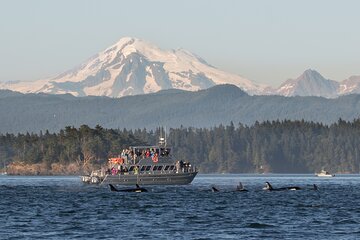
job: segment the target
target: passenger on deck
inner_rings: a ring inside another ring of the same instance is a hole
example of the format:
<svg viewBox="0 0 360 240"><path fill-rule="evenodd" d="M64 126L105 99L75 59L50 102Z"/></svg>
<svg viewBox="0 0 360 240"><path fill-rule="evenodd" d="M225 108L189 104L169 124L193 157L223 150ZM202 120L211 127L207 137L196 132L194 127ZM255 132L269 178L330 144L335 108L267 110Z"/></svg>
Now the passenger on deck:
<svg viewBox="0 0 360 240"><path fill-rule="evenodd" d="M176 173L179 173L180 169L180 162L178 161L177 160L175 165L176 169Z"/></svg>
<svg viewBox="0 0 360 240"><path fill-rule="evenodd" d="M145 149L143 149L141 154L141 158L144 159L146 157L146 153Z"/></svg>
<svg viewBox="0 0 360 240"><path fill-rule="evenodd" d="M134 169L134 174L137 175L138 174L138 170L139 170L138 166L135 166Z"/></svg>
<svg viewBox="0 0 360 240"><path fill-rule="evenodd" d="M120 174L121 176L124 172L124 169L122 165L120 165L119 175Z"/></svg>
<svg viewBox="0 0 360 240"><path fill-rule="evenodd" d="M112 167L111 171L112 175L116 175L118 171L117 170L115 167Z"/></svg>
<svg viewBox="0 0 360 240"><path fill-rule="evenodd" d="M184 163L181 159L180 161L180 166L181 172L184 172Z"/></svg>
<svg viewBox="0 0 360 240"><path fill-rule="evenodd" d="M169 156L170 152L170 150L169 149L165 149L164 155L167 156Z"/></svg>
<svg viewBox="0 0 360 240"><path fill-rule="evenodd" d="M189 164L186 160L184 163L184 172L188 172L189 168Z"/></svg>

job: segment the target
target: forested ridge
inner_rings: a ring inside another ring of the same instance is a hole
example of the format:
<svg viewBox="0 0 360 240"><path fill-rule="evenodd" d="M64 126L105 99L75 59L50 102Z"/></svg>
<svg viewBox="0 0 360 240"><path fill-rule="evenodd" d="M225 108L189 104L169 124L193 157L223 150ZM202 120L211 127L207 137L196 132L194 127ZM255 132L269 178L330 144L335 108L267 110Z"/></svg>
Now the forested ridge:
<svg viewBox="0 0 360 240"><path fill-rule="evenodd" d="M319 123L300 121L267 121L249 126L238 124L221 125L211 128L173 128L167 131L167 142L173 149L173 155L179 160L190 161L197 166L202 173L247 173L262 172L285 173L313 173L324 168L335 173L358 173L360 165L360 155L359 151L360 141L360 119L349 122L340 119L337 123L326 125ZM41 132L37 134L32 133L20 134L0 134L0 160L10 174L79 174L106 164L108 158L119 155L123 148L136 145L153 145L157 143L162 129L151 130L141 129L131 130L121 129L105 129L98 125L94 129L82 124L81 128L67 127L57 133Z"/></svg>
<svg viewBox="0 0 360 240"><path fill-rule="evenodd" d="M40 94L24 94L8 91L0 90L0 118L0 133L19 133L47 131L58 132L66 126L73 126L77 128L84 124L93 128L98 124L107 129L134 129L143 128L155 130L158 126L165 126L173 128L187 127L208 128L222 124L228 126L232 120L235 124L239 122L251 126L257 122L283 120L303 120L331 124L337 122L340 117L348 122L360 117L360 94L347 95L334 99L329 99L318 97L294 97L272 96L250 96L234 85L218 85L207 89L193 92L170 89L151 94L139 95L118 98L96 97L75 97L69 94L62 95Z"/></svg>

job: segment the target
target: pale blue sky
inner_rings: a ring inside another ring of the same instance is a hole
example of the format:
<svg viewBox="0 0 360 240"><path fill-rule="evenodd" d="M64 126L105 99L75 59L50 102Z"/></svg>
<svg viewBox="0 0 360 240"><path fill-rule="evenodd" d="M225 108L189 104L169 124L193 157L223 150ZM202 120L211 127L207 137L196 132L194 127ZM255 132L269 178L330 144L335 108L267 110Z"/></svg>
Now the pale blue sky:
<svg viewBox="0 0 360 240"><path fill-rule="evenodd" d="M360 1L352 0L304 0L300 1L290 0L247 0L179 0L175 1L165 0L131 0L126 1L112 0L0 0L0 81L17 80L34 80L50 77L76 66L88 58L118 41L121 37L128 36L140 38L153 43L164 49L184 48L199 55L211 64L221 69L238 74L256 82L277 86L286 79L296 77L309 68L318 70L324 77L340 81L352 75L360 75Z"/></svg>

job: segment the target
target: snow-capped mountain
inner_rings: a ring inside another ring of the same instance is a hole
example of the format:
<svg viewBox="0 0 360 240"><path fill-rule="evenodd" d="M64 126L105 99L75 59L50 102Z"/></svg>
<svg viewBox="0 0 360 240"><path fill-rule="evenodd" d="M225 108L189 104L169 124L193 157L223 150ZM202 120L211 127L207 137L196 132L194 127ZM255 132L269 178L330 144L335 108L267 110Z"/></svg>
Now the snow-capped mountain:
<svg viewBox="0 0 360 240"><path fill-rule="evenodd" d="M318 96L332 98L347 94L360 93L360 76L353 76L340 82L326 79L314 70L306 70L299 78L287 80L276 89L260 84L255 83L238 75L225 72L210 65L200 57L184 49L172 50L163 50L152 44L136 38L125 37L113 45L89 59L77 67L52 78L29 82L14 82L0 83L0 89L7 89L24 93L37 93L41 92L55 94L71 93L75 96L86 96L90 95L116 97L156 92L160 90L172 88L193 91L204 89L221 84L234 84L249 94L264 95L305 96Z"/></svg>
<svg viewBox="0 0 360 240"><path fill-rule="evenodd" d="M76 96L85 96L89 95L117 97L154 92L164 89L168 89L173 88L194 91L207 88L214 85L221 84L234 84L250 94L258 94L262 92L265 86L253 82L237 75L222 71L208 64L202 59L194 54L182 49L176 50L163 50L152 44L139 39L126 37L121 39L115 44L94 56L79 66L71 70L65 72L53 78L31 82L21 82L7 83L0 85L0 88L12 90L27 93L35 93L40 92L56 94L70 93Z"/></svg>
<svg viewBox="0 0 360 240"><path fill-rule="evenodd" d="M290 79L284 82L275 92L280 95L287 96L319 96L329 98L333 98L338 96L337 91L339 86L339 82L333 81L334 80L325 79L321 74L314 70L308 69L300 76L296 79Z"/></svg>
<svg viewBox="0 0 360 240"><path fill-rule="evenodd" d="M300 76L296 79L290 79L281 84L280 87L270 93L286 96L316 96L328 98L334 98L338 97L342 95L353 94L360 94L360 76L353 76L340 82L324 78L321 74L314 70L308 69ZM269 92L266 93L269 94Z"/></svg>

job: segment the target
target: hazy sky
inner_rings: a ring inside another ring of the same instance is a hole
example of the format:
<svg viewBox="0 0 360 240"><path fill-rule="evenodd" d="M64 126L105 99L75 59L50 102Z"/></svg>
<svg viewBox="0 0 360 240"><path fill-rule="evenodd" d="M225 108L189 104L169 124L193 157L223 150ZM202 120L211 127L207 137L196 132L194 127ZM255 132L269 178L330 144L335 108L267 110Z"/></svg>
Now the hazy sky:
<svg viewBox="0 0 360 240"><path fill-rule="evenodd" d="M254 81L276 86L288 78L295 78L308 68L317 69L324 77L335 80L342 80L352 75L360 75L360 1L342 0L335 1L327 0L262 0L171 0L124 0L0 0L0 81L17 80L35 80L50 77L72 68L125 36L135 37L146 40L164 49L172 49L183 48L195 53L212 65L224 70L235 73Z"/></svg>

